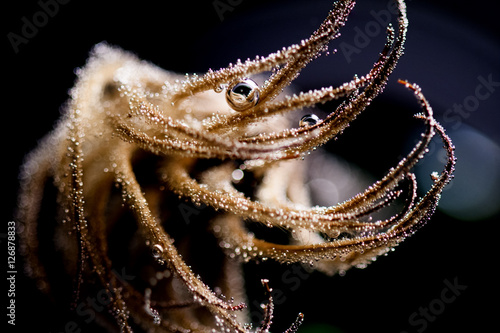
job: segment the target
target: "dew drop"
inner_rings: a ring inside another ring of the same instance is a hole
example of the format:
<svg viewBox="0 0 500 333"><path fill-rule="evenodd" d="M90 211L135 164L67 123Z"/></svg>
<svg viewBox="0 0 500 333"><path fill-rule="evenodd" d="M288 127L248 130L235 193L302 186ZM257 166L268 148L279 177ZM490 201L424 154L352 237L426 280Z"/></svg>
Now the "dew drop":
<svg viewBox="0 0 500 333"><path fill-rule="evenodd" d="M152 252L154 258L158 258L162 255L163 251L163 247L161 245L157 244L156 243L153 247Z"/></svg>
<svg viewBox="0 0 500 333"><path fill-rule="evenodd" d="M260 92L259 88L256 82L248 78L246 78L238 81L235 81L228 85L226 92L226 99L230 107L236 111L243 111L248 109L254 106L259 102Z"/></svg>
<svg viewBox="0 0 500 333"><path fill-rule="evenodd" d="M299 124L300 127L307 127L312 126L318 123L319 121L319 117L314 114L308 114L306 115L305 115L300 119Z"/></svg>
<svg viewBox="0 0 500 333"><path fill-rule="evenodd" d="M214 87L214 92L219 93L220 93L224 90L224 86L222 85L217 86L215 89Z"/></svg>

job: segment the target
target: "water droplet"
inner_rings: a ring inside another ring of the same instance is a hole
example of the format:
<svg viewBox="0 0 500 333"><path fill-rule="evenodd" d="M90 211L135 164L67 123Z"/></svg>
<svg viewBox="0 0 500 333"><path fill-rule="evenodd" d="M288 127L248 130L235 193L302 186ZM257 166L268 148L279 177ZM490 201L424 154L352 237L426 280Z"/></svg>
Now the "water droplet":
<svg viewBox="0 0 500 333"><path fill-rule="evenodd" d="M214 87L214 92L219 93L221 93L224 89L224 85L221 85L217 86L215 89Z"/></svg>
<svg viewBox="0 0 500 333"><path fill-rule="evenodd" d="M248 109L254 106L258 103L260 95L260 91L258 86L256 82L248 78L237 81L235 81L228 85L226 93L226 99L230 107L236 111L243 111Z"/></svg>
<svg viewBox="0 0 500 333"><path fill-rule="evenodd" d="M163 247L161 245L157 244L156 243L153 247L152 252L154 258L158 258L162 255L163 251Z"/></svg>
<svg viewBox="0 0 500 333"><path fill-rule="evenodd" d="M304 115L300 120L299 125L301 127L307 127L312 126L318 123L320 119L319 118L319 117L314 114L306 114L308 115Z"/></svg>

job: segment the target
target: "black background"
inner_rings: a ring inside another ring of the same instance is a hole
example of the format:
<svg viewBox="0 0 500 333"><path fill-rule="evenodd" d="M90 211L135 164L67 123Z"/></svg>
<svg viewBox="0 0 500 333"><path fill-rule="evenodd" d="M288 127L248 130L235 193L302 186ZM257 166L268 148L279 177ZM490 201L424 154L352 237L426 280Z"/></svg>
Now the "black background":
<svg viewBox="0 0 500 333"><path fill-rule="evenodd" d="M3 52L5 80L2 136L6 151L3 161L5 179L2 221L12 220L16 200L18 171L23 158L52 127L75 79L73 69L83 65L92 46L104 40L131 51L163 68L182 73L204 72L210 67L216 69L242 58L264 55L307 37L323 19L330 7L329 1L242 1L220 19L211 1L156 2L145 1L125 3L116 1L103 2L74 0L59 6L56 14L40 27L36 35L20 46L16 53L5 36ZM286 301L276 308L276 332L283 330L301 310L306 316L305 333L316 323L326 323L330 332L375 332L418 332L408 321L409 316L441 295L445 279L466 285L467 289L432 322L428 322L425 332L482 332L497 328L498 296L496 242L498 215L478 221L461 221L438 211L429 224L387 256L363 270L351 270L343 277L327 277L315 273L303 280L297 290L291 291L286 283L279 285L279 278L288 267L276 268L277 287L287 292ZM410 25L407 50L383 97L352 125L342 138L328 148L377 175L382 174L403 153L410 128L404 123L416 109L412 97L394 83L399 77L420 83L439 116L455 102L470 94L477 76L492 73L494 78L499 78L498 23L494 2L478 1L472 5L457 1L415 1L408 2ZM382 34L348 65L340 54L324 57L299 79L298 85L303 90L342 82L357 74L365 73L376 58L384 39ZM17 328L32 327L41 332L61 332L68 319L40 297L18 267L17 284ZM4 36L11 32L20 34L24 16L30 20L42 8L35 0L4 4ZM500 142L498 92L488 101L489 113L481 109L468 119L467 123L482 131L496 142ZM377 10L385 8L385 1L359 1L360 11L346 24L345 41L352 40L352 28L367 18L368 2ZM263 268L251 268L253 281L260 281ZM448 25L449 30L434 30L433 21ZM389 122L374 112L378 107L393 121ZM401 111L400 106L407 104L410 111ZM447 54L443 44L452 46ZM2 237L2 249L6 242Z"/></svg>

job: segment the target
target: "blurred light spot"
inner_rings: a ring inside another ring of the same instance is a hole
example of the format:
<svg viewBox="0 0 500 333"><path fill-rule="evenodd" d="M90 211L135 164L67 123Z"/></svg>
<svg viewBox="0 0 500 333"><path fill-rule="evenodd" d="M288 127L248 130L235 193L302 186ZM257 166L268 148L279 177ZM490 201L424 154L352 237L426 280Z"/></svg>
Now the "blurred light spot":
<svg viewBox="0 0 500 333"><path fill-rule="evenodd" d="M334 183L327 179L323 178L314 178L306 184L308 185L312 195L314 203L323 206L328 206L333 205L339 202L339 195L337 187Z"/></svg>
<svg viewBox="0 0 500 333"><path fill-rule="evenodd" d="M456 148L457 165L454 180L444 189L439 206L440 210L455 218L468 221L485 219L492 216L500 211L500 146L479 131L464 125L459 129L455 131L448 131L448 135L451 137ZM427 190L431 183L430 174L434 171L441 171L446 157L444 150L440 149L441 145L435 144L425 158L416 168L416 173L422 187Z"/></svg>
<svg viewBox="0 0 500 333"><path fill-rule="evenodd" d="M240 169L235 169L232 173L232 177L233 181L237 181L238 182L242 180L244 176L244 172Z"/></svg>

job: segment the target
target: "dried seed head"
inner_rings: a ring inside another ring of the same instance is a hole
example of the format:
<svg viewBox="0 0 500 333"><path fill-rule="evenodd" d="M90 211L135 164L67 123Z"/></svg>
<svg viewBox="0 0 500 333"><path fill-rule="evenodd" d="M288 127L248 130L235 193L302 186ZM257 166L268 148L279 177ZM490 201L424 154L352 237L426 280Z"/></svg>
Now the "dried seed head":
<svg viewBox="0 0 500 333"><path fill-rule="evenodd" d="M93 282L113 296L107 305L121 331L131 332L130 317L147 331L178 331L209 332L216 328L243 333L251 330L241 323L249 320L243 302L246 298L241 262L272 260L284 263L304 263L329 274L343 274L352 267L365 267L378 256L385 254L427 222L435 209L442 190L452 177L455 161L451 142L433 116L432 110L418 86L400 81L415 94L424 112L417 117L426 124L421 139L407 155L379 181L345 202L326 207L311 207L304 179L304 163L297 159L342 133L384 88L403 51L407 24L404 1L399 0L398 32L389 25L387 39L379 58L368 73L338 87L328 87L279 98L306 65L324 52L329 42L337 37L354 4L352 0L334 2L332 11L310 38L276 52L198 76L179 76L149 64L124 51L102 44L96 45L86 66L81 70L64 117L56 128L28 158L23 169L18 219L25 225L20 235L30 274L45 292L62 287L51 284L46 270L51 268L39 254L38 221L45 186L55 183L61 221L55 232L65 260L69 280L76 273L76 304L81 291L94 289L80 286ZM410 170L426 154L428 145L436 133L443 141L448 160L440 174L432 174L433 186L421 199L417 197L416 178ZM288 113L330 101L340 99L339 107L321 120L312 113L302 117L298 128L288 122ZM259 223L291 233L289 244L276 244L259 238L247 230L246 223ZM210 280L220 282L218 293L206 285L183 258L198 255L211 263ZM261 280L269 298L259 333L269 332L273 317L271 281ZM404 204L392 217L378 218L374 213L402 198ZM247 77L266 72L272 73L261 87ZM118 273L114 263L125 261L134 270L134 274ZM198 237L209 228L219 241L211 247L203 242L211 237ZM124 234L115 231L130 222L131 216L136 224ZM286 333L295 332L303 319L301 313ZM214 316L212 328L204 319L208 312ZM158 263L167 267L168 273L158 274ZM222 259L213 253L221 250L228 254ZM242 301L236 304L221 293ZM219 94L226 86L226 100ZM176 233L175 242L169 234L170 229Z"/></svg>

